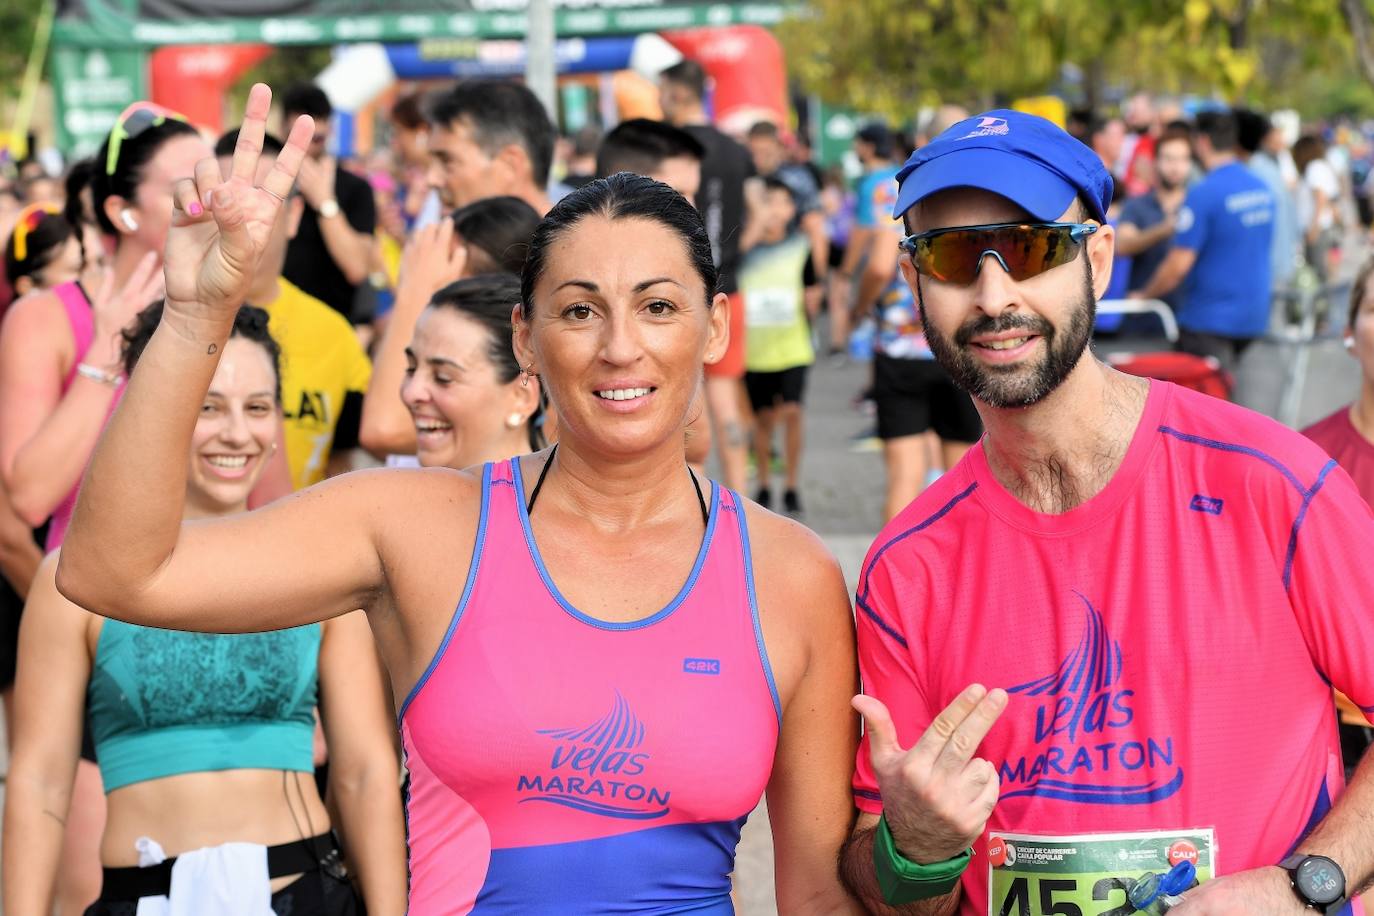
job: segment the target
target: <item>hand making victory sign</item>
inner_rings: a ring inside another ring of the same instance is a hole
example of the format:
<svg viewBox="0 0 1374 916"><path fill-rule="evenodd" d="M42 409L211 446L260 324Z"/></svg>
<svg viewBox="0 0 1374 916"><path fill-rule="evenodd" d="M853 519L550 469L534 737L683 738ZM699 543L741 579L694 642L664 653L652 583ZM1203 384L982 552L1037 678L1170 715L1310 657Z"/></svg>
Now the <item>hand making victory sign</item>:
<svg viewBox="0 0 1374 916"><path fill-rule="evenodd" d="M279 211L292 188L314 129L311 117L301 115L292 126L284 148L261 186L254 186L271 104L271 90L265 84L255 84L250 91L230 174L224 177L214 157L197 162L194 179L180 179L173 188L174 213L165 248L166 301L169 314L221 322L230 320L244 300Z"/></svg>

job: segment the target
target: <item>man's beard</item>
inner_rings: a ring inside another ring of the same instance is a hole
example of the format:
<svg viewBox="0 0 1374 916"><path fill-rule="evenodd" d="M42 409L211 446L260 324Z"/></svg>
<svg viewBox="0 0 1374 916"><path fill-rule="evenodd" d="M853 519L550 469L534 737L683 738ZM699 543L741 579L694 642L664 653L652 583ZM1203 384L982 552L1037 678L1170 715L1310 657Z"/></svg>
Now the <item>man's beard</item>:
<svg viewBox="0 0 1374 916"><path fill-rule="evenodd" d="M1172 192L1183 186L1186 180L1177 182L1171 181L1161 175L1159 181L1160 190L1167 192Z"/></svg>
<svg viewBox="0 0 1374 916"><path fill-rule="evenodd" d="M967 322L956 331L952 340L946 337L929 322L919 281L917 285L918 303L927 341L937 361L950 375L957 385L978 400L996 408L1025 407L1038 403L1056 389L1076 366L1088 345L1094 325L1096 304L1090 267L1084 254L1084 276L1081 297L1072 310L1066 325L1061 330L1039 316L1005 312L996 318L984 315ZM983 365L969 352L970 342L976 336L1003 333L1014 330L1024 330L1043 339L1046 352L1035 364Z"/></svg>

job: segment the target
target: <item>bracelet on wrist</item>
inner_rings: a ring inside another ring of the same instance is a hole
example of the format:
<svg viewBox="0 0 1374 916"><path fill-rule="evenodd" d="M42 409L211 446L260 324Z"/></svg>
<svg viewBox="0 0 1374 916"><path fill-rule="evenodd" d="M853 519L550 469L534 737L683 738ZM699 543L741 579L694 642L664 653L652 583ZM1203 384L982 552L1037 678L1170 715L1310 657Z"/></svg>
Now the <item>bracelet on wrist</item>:
<svg viewBox="0 0 1374 916"><path fill-rule="evenodd" d="M117 387L125 381L122 374L108 372L90 364L81 363L76 366L77 373L83 377L110 387Z"/></svg>
<svg viewBox="0 0 1374 916"><path fill-rule="evenodd" d="M884 815L880 820L874 836L874 862L880 890L886 903L895 906L946 895L958 885L961 876L971 861L972 849L967 849L955 857L923 866L910 861L897 852L895 841Z"/></svg>

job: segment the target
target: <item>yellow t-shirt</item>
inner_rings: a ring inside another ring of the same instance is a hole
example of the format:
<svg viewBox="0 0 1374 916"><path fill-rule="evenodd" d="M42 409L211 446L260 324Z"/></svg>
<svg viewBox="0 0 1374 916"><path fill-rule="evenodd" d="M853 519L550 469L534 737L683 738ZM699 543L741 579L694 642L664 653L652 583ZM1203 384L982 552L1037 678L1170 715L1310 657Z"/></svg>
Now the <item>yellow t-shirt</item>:
<svg viewBox="0 0 1374 916"><path fill-rule="evenodd" d="M294 489L304 488L323 479L342 411L348 401L354 425L371 376L371 365L347 319L328 306L281 277L279 281L280 293L275 301L259 305L269 313L269 329L281 349L281 374L285 435L285 447ZM356 428L349 435L356 438Z"/></svg>

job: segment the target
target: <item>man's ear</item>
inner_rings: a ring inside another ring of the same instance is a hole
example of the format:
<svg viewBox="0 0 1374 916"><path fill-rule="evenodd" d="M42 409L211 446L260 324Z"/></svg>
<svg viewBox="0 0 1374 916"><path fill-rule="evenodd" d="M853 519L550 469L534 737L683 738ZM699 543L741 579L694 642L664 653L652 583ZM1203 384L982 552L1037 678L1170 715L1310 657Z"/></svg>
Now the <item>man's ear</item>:
<svg viewBox="0 0 1374 916"><path fill-rule="evenodd" d="M903 250L899 250L898 261L898 266L903 278L911 290L914 296L918 295L917 285L918 283L918 274L911 257L907 251Z"/></svg>
<svg viewBox="0 0 1374 916"><path fill-rule="evenodd" d="M1115 253L1115 231L1113 226L1103 223L1087 241L1087 254L1090 262L1095 297L1099 300L1103 298L1110 284Z"/></svg>
<svg viewBox="0 0 1374 916"><path fill-rule="evenodd" d="M532 172L532 164L526 151L523 147L517 144L508 144L499 151L493 158L493 162L498 163L509 172L512 177L533 181Z"/></svg>

